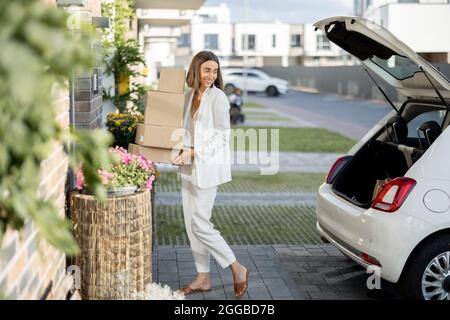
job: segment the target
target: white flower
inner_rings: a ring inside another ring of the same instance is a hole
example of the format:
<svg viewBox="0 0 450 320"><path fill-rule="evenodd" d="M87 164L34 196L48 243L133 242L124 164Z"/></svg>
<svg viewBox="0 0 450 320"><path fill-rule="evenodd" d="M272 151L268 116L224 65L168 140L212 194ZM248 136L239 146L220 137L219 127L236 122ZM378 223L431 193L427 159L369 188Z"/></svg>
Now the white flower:
<svg viewBox="0 0 450 320"><path fill-rule="evenodd" d="M135 293L131 295L130 299L135 300L184 300L185 298L184 294L183 294L178 291L172 291L170 287L167 285L162 286L161 284L151 283L144 288L146 290Z"/></svg>

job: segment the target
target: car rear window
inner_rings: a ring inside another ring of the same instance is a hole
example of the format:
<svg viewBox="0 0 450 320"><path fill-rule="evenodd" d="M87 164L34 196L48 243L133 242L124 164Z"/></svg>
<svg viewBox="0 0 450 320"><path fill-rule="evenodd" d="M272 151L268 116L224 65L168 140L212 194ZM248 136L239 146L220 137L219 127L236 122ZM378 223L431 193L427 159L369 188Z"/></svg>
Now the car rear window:
<svg viewBox="0 0 450 320"><path fill-rule="evenodd" d="M370 59L374 63L394 77L399 80L403 80L407 78L413 77L415 73L419 71L417 64L412 61L408 58L398 55L393 55L387 59L380 58L376 56L372 56Z"/></svg>
<svg viewBox="0 0 450 320"><path fill-rule="evenodd" d="M442 127L446 112L445 110L434 110L436 111L431 111L420 114L411 120L408 124L408 138L418 138L418 134L417 130L424 122L431 121L435 121Z"/></svg>

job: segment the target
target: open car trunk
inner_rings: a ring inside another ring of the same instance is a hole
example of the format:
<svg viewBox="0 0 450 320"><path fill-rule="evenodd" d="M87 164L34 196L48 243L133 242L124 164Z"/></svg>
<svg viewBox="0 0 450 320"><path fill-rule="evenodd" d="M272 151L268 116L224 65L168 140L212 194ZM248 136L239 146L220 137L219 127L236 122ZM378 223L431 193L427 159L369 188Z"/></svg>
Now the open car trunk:
<svg viewBox="0 0 450 320"><path fill-rule="evenodd" d="M384 180L388 178L392 179L403 176L407 172L408 168L405 157L402 152L395 148L380 141L375 140L369 142L361 148L357 154L351 158L336 178L333 184L333 189L337 194L358 206L365 208L369 208L372 203L372 198L377 180Z"/></svg>
<svg viewBox="0 0 450 320"><path fill-rule="evenodd" d="M332 42L359 59L370 77L375 81L369 70L379 76L405 96L411 101L416 100L420 101L439 98L448 114L450 107L446 99L450 99L450 81L442 74L386 29L370 21L360 17L337 16L328 18L317 22L313 25ZM422 138L409 139L406 118L396 123L391 123L393 131L400 129L395 134L395 139L389 140L389 136L377 140L373 139L364 145L351 159L347 158L342 166L340 165L336 175L332 180L334 192L358 206L365 208L370 208L377 180L393 179L404 176L410 167L426 150ZM445 121L440 124L427 121L416 128L430 133L428 147L442 131ZM398 110L379 85L376 85L398 115L406 116L410 121L414 115L404 113L405 109ZM420 106L425 113L431 106L425 103Z"/></svg>

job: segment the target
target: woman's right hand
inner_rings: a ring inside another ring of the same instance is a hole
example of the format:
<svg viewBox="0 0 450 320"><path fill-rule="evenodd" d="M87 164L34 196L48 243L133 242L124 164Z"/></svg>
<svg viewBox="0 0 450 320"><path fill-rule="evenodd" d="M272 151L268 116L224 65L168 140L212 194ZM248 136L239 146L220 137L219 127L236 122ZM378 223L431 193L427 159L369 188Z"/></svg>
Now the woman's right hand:
<svg viewBox="0 0 450 320"><path fill-rule="evenodd" d="M194 156L194 149L192 148L188 148L181 150L179 154L172 164L175 165L179 166L192 163Z"/></svg>

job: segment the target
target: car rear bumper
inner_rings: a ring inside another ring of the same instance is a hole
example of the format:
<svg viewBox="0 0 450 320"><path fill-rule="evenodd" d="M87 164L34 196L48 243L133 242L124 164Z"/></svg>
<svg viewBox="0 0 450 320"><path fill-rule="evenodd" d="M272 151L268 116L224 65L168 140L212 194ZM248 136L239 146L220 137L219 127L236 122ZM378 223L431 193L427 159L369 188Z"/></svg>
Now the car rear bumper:
<svg viewBox="0 0 450 320"><path fill-rule="evenodd" d="M368 263L361 258L361 252L351 247L345 243L341 241L322 227L318 221L316 225L316 226L320 234L325 238L345 255L353 260L362 266L366 268L367 268L372 265Z"/></svg>
<svg viewBox="0 0 450 320"><path fill-rule="evenodd" d="M378 260L381 265L381 278L394 283L398 281L408 257L423 235L423 231L430 225L418 219L399 210L394 213L386 213L371 209L367 210L356 206L335 194L332 190L331 185L323 184L319 189L316 211L318 231L342 252L357 263L367 268L370 264L362 259L362 254L364 253Z"/></svg>

